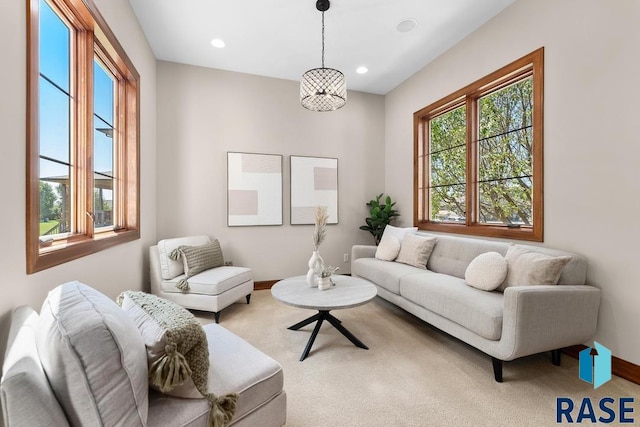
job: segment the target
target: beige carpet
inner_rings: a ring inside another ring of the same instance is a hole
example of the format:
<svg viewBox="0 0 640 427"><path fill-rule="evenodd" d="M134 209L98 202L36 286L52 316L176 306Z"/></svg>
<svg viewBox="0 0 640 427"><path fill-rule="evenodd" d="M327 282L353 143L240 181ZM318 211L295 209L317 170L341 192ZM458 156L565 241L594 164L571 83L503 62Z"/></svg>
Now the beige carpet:
<svg viewBox="0 0 640 427"><path fill-rule="evenodd" d="M368 346L370 351L357 348L330 325L325 322L307 359L300 363L299 358L310 335L313 325L306 326L298 331L290 331L287 327L311 315L313 311L294 308L275 301L269 291L255 291L250 305L238 302L221 313L221 324L275 359L283 366L287 399L287 427L361 426L556 426L556 396L572 397L579 405L583 397L590 396L593 400L608 396L616 398L623 396L635 397L634 418L640 422L640 386L617 377L594 391L591 385L578 379L578 361L563 354L562 367L553 366L547 353L504 363L504 384L494 382L490 358L471 347L444 334L379 298L361 307L332 312L348 329ZM197 317L211 321L211 315L198 311Z"/></svg>

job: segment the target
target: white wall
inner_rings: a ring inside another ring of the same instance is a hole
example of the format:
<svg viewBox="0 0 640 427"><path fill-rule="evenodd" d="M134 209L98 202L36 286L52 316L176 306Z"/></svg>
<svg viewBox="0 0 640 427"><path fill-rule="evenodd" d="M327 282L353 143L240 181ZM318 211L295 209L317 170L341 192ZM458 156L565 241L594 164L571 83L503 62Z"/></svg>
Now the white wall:
<svg viewBox="0 0 640 427"><path fill-rule="evenodd" d="M122 290L143 288L147 274L146 248L155 240L156 226L155 214L156 208L155 154L156 124L156 62L127 0L94 0L141 76L141 239L31 275L26 275L25 217L26 135L26 16L27 6L24 1L0 1L0 55L4 63L0 70L0 130L0 181L3 187L1 200L0 219L2 242L0 256L0 269L2 276L0 283L0 362L4 354L11 310L16 306L26 304L39 309L49 290L66 281L80 280L115 298Z"/></svg>
<svg viewBox="0 0 640 427"><path fill-rule="evenodd" d="M324 113L309 112L299 105L299 86L297 82L158 61L158 208L157 212L158 238L197 234L209 234L220 240L225 258L251 268L257 281L273 280L304 273L312 250L312 225L290 225L289 206L289 155L332 157L338 158L339 205L339 225L329 225L327 236L320 251L326 262L339 267L341 272L350 272L349 264L343 262L343 254L348 253L354 243L374 243L371 235L359 229L368 213L365 203L384 189L384 97L349 91L347 105L336 112ZM275 154L283 154L283 226L227 227L226 201L227 151Z"/></svg>
<svg viewBox="0 0 640 427"><path fill-rule="evenodd" d="M413 112L484 76L541 46L545 47L544 140L544 245L573 251L587 256L590 261L587 282L603 289L596 340L611 349L615 356L640 365L640 340L636 329L640 323L640 271L638 243L640 239L640 221L635 217L640 211L640 144L638 140L638 100L640 96L638 43L640 39L640 3L636 0L520 0L387 95L385 101L386 133L385 190L399 199L399 208L406 213L412 211ZM404 224L411 223L410 215L404 215Z"/></svg>

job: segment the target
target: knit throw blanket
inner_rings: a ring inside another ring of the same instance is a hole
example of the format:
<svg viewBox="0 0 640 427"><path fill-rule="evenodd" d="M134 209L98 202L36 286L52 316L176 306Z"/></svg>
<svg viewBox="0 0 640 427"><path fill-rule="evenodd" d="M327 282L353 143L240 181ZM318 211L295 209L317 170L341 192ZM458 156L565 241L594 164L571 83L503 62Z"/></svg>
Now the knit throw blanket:
<svg viewBox="0 0 640 427"><path fill-rule="evenodd" d="M209 419L209 427L222 427L228 425L232 419L235 412L238 395L234 392L221 397L208 392L209 355L206 335L201 325L191 313L182 307L170 301L142 292L126 291L119 296L117 301L122 307L125 298L142 309L165 333L163 337L165 353L155 360L150 360L149 373L150 383L158 388L162 392L166 393L183 384L190 378L198 392L209 401L211 408ZM144 322L139 322L138 329L144 327Z"/></svg>

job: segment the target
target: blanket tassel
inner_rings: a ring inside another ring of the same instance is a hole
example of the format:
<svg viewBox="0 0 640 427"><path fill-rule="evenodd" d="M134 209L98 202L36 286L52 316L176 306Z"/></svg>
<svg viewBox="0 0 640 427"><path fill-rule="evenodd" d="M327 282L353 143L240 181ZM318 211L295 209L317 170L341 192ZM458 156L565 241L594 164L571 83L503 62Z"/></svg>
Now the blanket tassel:
<svg viewBox="0 0 640 427"><path fill-rule="evenodd" d="M224 396L218 397L211 393L206 396L211 406L209 417L209 427L223 427L228 425L232 420L236 410L236 405L238 397L238 393L231 393Z"/></svg>

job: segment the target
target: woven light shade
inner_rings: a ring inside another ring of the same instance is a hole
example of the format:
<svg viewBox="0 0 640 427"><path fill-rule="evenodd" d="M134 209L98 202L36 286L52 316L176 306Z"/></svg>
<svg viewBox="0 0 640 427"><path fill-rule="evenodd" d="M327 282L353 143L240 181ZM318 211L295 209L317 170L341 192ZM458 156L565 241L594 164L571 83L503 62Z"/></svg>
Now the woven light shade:
<svg viewBox="0 0 640 427"><path fill-rule="evenodd" d="M316 0L316 9L322 13L322 64L320 68L311 69L303 74L300 84L300 101L302 106L308 110L320 112L331 111L337 110L345 105L347 98L347 92L346 79L341 71L331 68L325 68L325 33L324 14L330 7L330 0Z"/></svg>
<svg viewBox="0 0 640 427"><path fill-rule="evenodd" d="M347 98L347 91L346 80L342 72L331 68L317 68L306 71L303 75L300 84L300 101L302 105L309 110L321 112L328 111L333 111L338 109L345 105Z"/></svg>

